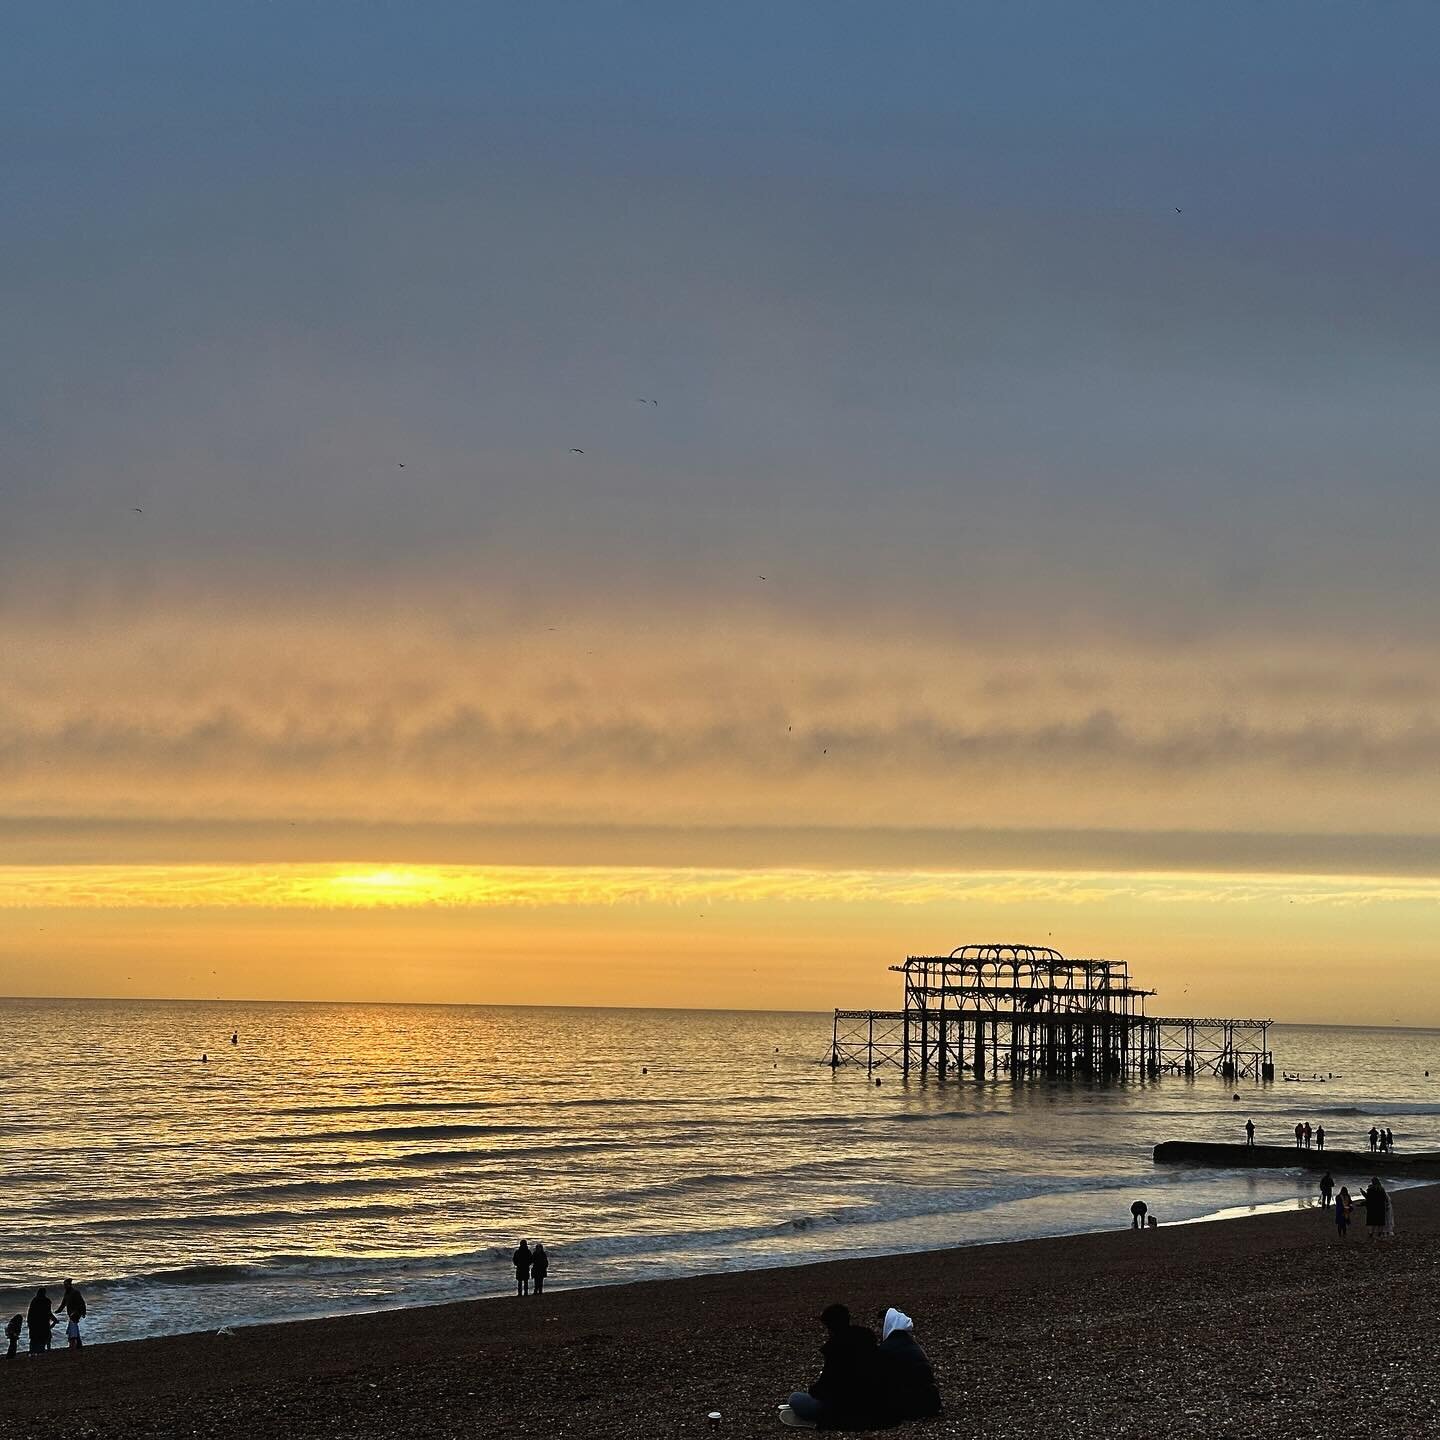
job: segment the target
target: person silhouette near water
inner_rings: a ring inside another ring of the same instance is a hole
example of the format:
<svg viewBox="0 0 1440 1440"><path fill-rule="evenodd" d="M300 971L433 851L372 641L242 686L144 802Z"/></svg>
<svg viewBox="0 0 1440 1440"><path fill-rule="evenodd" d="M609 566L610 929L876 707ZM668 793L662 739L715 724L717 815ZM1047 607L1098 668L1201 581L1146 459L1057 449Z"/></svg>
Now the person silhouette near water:
<svg viewBox="0 0 1440 1440"><path fill-rule="evenodd" d="M1371 1153L1375 1153L1378 1147L1379 1135L1378 1129L1372 1125L1369 1134L1369 1146Z"/></svg>
<svg viewBox="0 0 1440 1440"><path fill-rule="evenodd" d="M1147 1203L1142 1200L1136 1200L1130 1207L1132 1218L1132 1229L1138 1231L1145 1229L1145 1219L1148 1209Z"/></svg>
<svg viewBox="0 0 1440 1440"><path fill-rule="evenodd" d="M515 1269L517 1288L517 1296L524 1296L529 1294L530 1279L533 1262L533 1257L527 1242L522 1239L511 1257Z"/></svg>
<svg viewBox="0 0 1440 1440"><path fill-rule="evenodd" d="M1247 1119L1245 1126L1247 1148L1254 1146L1255 1127L1253 1119Z"/></svg>
<svg viewBox="0 0 1440 1440"><path fill-rule="evenodd" d="M1294 1128L1295 1145L1297 1149L1303 1148L1304 1130L1303 1124L1297 1122Z"/></svg>
<svg viewBox="0 0 1440 1440"><path fill-rule="evenodd" d="M1394 1141L1393 1130L1388 1127L1384 1130L1386 1153L1394 1154Z"/></svg>
<svg viewBox="0 0 1440 1440"><path fill-rule="evenodd" d="M537 1296L542 1295L545 1278L548 1272L548 1257L542 1242L537 1241L531 1253L531 1273L533 1280L533 1293Z"/></svg>
<svg viewBox="0 0 1440 1440"><path fill-rule="evenodd" d="M1316 1150L1323 1151L1325 1147L1325 1130L1323 1125L1317 1125L1315 1132Z"/></svg>
<svg viewBox="0 0 1440 1440"><path fill-rule="evenodd" d="M1331 1198L1334 1187L1333 1178L1327 1170L1322 1177L1319 1185L1323 1208L1328 1212L1331 1202Z"/></svg>
<svg viewBox="0 0 1440 1440"><path fill-rule="evenodd" d="M1369 1237L1373 1239L1383 1231L1387 1220L1388 1197L1377 1175L1365 1190L1363 1195L1366 1214L1366 1221Z"/></svg>
<svg viewBox="0 0 1440 1440"><path fill-rule="evenodd" d="M8 1321L5 1328L5 1335L8 1342L7 1359L13 1359L17 1352L18 1341L24 1325L24 1318L22 1314L16 1312Z"/></svg>
<svg viewBox="0 0 1440 1440"><path fill-rule="evenodd" d="M1334 1217L1337 1229L1338 1238L1342 1241L1346 1239L1352 1211L1353 1203L1347 1187L1342 1186L1335 1199Z"/></svg>
<svg viewBox="0 0 1440 1440"><path fill-rule="evenodd" d="M66 1332L68 1349L82 1349L80 1322L86 1316L87 1308L83 1296L71 1279L65 1279L58 1309L67 1317Z"/></svg>
<svg viewBox="0 0 1440 1440"><path fill-rule="evenodd" d="M1309 1122L1305 1122L1303 1126L1303 1134L1304 1148L1311 1148L1312 1134L1312 1128Z"/></svg>
<svg viewBox="0 0 1440 1440"><path fill-rule="evenodd" d="M28 1306L26 1321L30 1351L33 1355L50 1350L51 1333L57 1321L47 1291L41 1286Z"/></svg>

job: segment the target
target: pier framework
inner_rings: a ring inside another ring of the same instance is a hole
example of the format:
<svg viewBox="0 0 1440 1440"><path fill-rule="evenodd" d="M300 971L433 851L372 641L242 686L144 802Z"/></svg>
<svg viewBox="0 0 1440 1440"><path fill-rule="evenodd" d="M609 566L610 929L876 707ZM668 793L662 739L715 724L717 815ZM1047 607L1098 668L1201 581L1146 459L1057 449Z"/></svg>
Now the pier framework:
<svg viewBox="0 0 1440 1440"><path fill-rule="evenodd" d="M899 1068L906 1077L1005 1074L1018 1078L1033 1074L1099 1077L1181 1075L1211 1075L1228 1080L1273 1080L1274 1070L1268 1039L1269 1020L1149 1017L1144 1001L1157 992L1133 985L1126 962L1067 958L1049 947L991 943L963 945L946 956L912 956L889 969L904 976L904 1008L897 1011L835 1011L830 1064Z"/></svg>

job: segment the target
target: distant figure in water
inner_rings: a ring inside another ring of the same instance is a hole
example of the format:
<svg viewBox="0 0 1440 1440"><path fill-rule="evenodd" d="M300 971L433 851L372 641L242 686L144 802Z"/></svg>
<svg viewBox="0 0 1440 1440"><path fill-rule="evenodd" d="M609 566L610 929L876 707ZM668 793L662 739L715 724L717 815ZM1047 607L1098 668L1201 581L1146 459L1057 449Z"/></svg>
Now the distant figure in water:
<svg viewBox="0 0 1440 1440"><path fill-rule="evenodd" d="M22 1314L16 1312L7 1323L5 1329L5 1335L8 1342L7 1359L13 1359L16 1355L19 1338L24 1324L24 1318Z"/></svg>
<svg viewBox="0 0 1440 1440"><path fill-rule="evenodd" d="M1132 1229L1139 1231L1145 1227L1145 1220L1148 1210L1147 1204L1142 1200L1136 1200L1130 1207L1132 1218Z"/></svg>
<svg viewBox="0 0 1440 1440"><path fill-rule="evenodd" d="M208 1063L208 1053L202 1053L201 1059L201 1063Z"/></svg>
<svg viewBox="0 0 1440 1440"><path fill-rule="evenodd" d="M548 1257L542 1242L537 1242L531 1254L531 1272L534 1284L533 1293L537 1296L542 1295L545 1278L548 1272Z"/></svg>
<svg viewBox="0 0 1440 1440"><path fill-rule="evenodd" d="M1331 1201L1331 1197L1334 1187L1334 1183L1331 1175L1327 1170L1322 1177L1320 1183L1320 1191L1323 1208L1328 1211Z"/></svg>
<svg viewBox="0 0 1440 1440"><path fill-rule="evenodd" d="M232 1033L230 1041L231 1045L238 1045L238 1030Z"/></svg>
<svg viewBox="0 0 1440 1440"><path fill-rule="evenodd" d="M1369 1134L1369 1146L1371 1153L1375 1153L1378 1147L1379 1135L1378 1129L1372 1125Z"/></svg>
<svg viewBox="0 0 1440 1440"><path fill-rule="evenodd" d="M1323 1152L1325 1146L1325 1130L1323 1125L1318 1125L1315 1131L1316 1149Z"/></svg>
<svg viewBox="0 0 1440 1440"><path fill-rule="evenodd" d="M51 1333L57 1321L47 1291L41 1286L28 1306L26 1321L29 1341L29 1349L32 1354L44 1353L50 1349Z"/></svg>
<svg viewBox="0 0 1440 1440"><path fill-rule="evenodd" d="M1247 1119L1245 1126L1245 1130L1247 1138L1246 1143L1248 1147L1253 1147L1254 1143L1255 1128L1253 1119Z"/></svg>
<svg viewBox="0 0 1440 1440"><path fill-rule="evenodd" d="M87 1309L83 1296L71 1279L65 1279L58 1309L67 1317L66 1332L68 1349L82 1349L80 1322L86 1315Z"/></svg>
<svg viewBox="0 0 1440 1440"><path fill-rule="evenodd" d="M522 1239L512 1256L512 1262L515 1268L518 1297L529 1295L529 1286L533 1260L532 1254L526 1241Z"/></svg>
<svg viewBox="0 0 1440 1440"><path fill-rule="evenodd" d="M1335 1219L1338 1237L1342 1241L1346 1239L1353 1206L1353 1202L1347 1187L1341 1187L1335 1201Z"/></svg>

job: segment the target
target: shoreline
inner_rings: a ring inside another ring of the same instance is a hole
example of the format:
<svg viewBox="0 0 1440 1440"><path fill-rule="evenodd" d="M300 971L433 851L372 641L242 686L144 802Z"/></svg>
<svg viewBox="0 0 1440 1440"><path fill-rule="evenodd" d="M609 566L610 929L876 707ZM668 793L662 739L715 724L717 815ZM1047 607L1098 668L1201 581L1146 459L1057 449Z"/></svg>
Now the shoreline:
<svg viewBox="0 0 1440 1440"><path fill-rule="evenodd" d="M632 1437L701 1434L709 1410L720 1409L724 1434L778 1434L776 1403L814 1375L818 1309L839 1298L866 1324L891 1303L908 1311L935 1365L947 1414L915 1429L959 1436L1001 1427L1031 1435L1304 1434L1356 1416L1351 1404L1382 1384L1386 1430L1421 1434L1440 1420L1440 1382L1429 1375L1440 1323L1430 1312L1440 1266L1440 1186L1406 1187L1395 1241L1367 1240L1362 1223L1342 1246L1327 1215L1295 1208L1135 1233L1129 1229L564 1290L522 1300L509 1296L241 1327L228 1336L204 1332L109 1343L0 1365L0 1435L63 1417L70 1436L204 1434L256 1437L294 1429L326 1436L413 1436L417 1426L482 1435ZM1386 1320L1374 1346L1336 1345L1331 1327L1369 1313Z"/></svg>

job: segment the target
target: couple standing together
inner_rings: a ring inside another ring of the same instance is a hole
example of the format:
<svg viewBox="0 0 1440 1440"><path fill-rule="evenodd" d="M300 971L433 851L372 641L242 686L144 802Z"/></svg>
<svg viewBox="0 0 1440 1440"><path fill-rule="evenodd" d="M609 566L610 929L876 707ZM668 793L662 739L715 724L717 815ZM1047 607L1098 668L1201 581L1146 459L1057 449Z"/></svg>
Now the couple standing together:
<svg viewBox="0 0 1440 1440"><path fill-rule="evenodd" d="M522 1239L511 1258L516 1272L517 1295L522 1296L530 1294L530 1284L533 1277L535 1295L542 1295L545 1278L548 1272L548 1257L542 1243L537 1241L533 1249Z"/></svg>

